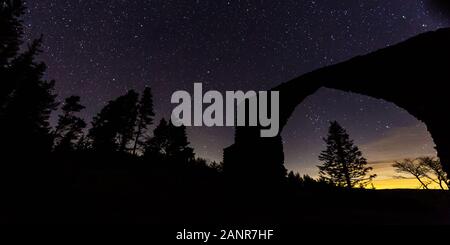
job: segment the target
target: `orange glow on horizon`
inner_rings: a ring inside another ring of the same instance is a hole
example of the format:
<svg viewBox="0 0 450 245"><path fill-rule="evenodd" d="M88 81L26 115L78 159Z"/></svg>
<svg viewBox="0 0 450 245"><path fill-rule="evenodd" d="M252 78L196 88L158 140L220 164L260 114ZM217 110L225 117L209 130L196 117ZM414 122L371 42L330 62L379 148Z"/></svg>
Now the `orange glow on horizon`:
<svg viewBox="0 0 450 245"><path fill-rule="evenodd" d="M410 175L402 174L397 173L392 165L396 161L385 161L387 162L369 164L373 169L371 173L377 174L377 177L372 181L373 185L376 189L422 189L419 181ZM439 185L435 183L431 183L428 187L430 189L440 189ZM370 184L367 188L371 188ZM402 178L397 177L401 176Z"/></svg>
<svg viewBox="0 0 450 245"><path fill-rule="evenodd" d="M415 179L410 178L404 179L393 179L395 178L387 179L381 179L377 180L376 177L373 181L373 186L377 189L422 189L420 183ZM429 189L440 189L439 185L433 183L428 186ZM371 186L366 187L370 189Z"/></svg>

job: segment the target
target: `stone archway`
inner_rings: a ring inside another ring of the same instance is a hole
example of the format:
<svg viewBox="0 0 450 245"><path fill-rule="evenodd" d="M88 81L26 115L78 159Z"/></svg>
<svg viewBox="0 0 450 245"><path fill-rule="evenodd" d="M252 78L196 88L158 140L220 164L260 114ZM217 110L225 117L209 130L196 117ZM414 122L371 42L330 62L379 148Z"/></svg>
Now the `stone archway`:
<svg viewBox="0 0 450 245"><path fill-rule="evenodd" d="M391 102L404 109L419 120L424 122L434 141L439 156L446 172L450 174L450 120L448 114L450 110L450 78L450 27L419 35L399 44L331 66L322 68L280 85L271 90L280 91L280 128L284 127L295 109L305 98L323 87L357 93ZM273 138L259 138L258 130L250 128L237 128L236 132L235 143L224 150L224 167L226 171L235 175L249 175L263 178L279 176L285 173L283 162L283 150L280 136Z"/></svg>

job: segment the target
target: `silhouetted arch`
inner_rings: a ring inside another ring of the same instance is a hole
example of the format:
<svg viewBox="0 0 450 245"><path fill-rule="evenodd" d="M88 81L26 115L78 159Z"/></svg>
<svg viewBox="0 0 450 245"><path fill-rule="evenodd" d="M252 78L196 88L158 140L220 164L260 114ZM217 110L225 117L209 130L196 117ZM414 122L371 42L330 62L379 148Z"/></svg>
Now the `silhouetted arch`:
<svg viewBox="0 0 450 245"><path fill-rule="evenodd" d="M280 92L280 119L281 131L286 124L296 107L308 96L314 93L321 87L331 88L361 94L391 102L404 109L419 120L425 123L436 145L436 149L446 172L450 174L450 121L447 114L450 106L450 92L447 87L450 82L450 27L433 32L422 34L399 44L383 49L367 55L357 57L345 62L319 69L282 84L272 89ZM284 174L281 137L269 138L259 138L258 131L251 128L238 128L236 131L235 144L225 149L224 154L224 168L230 173L238 175L256 174L263 178L268 176Z"/></svg>

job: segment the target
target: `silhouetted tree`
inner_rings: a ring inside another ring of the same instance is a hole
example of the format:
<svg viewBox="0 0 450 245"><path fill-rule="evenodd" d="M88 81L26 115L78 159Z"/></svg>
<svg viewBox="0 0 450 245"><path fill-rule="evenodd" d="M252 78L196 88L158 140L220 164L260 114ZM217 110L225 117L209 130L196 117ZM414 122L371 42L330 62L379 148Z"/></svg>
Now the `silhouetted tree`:
<svg viewBox="0 0 450 245"><path fill-rule="evenodd" d="M212 162L211 162L209 166L211 166L209 167L215 170L215 171L220 173L223 172L223 162L218 162L214 161Z"/></svg>
<svg viewBox="0 0 450 245"><path fill-rule="evenodd" d="M352 188L356 186L366 186L376 175L367 176L368 172L372 170L372 168L367 166L367 162L358 148L349 137L346 131L335 121L330 124L328 135L324 140L326 142L327 148L319 155L319 160L323 161L323 165L319 167L321 179L322 178L338 186L344 186L348 188Z"/></svg>
<svg viewBox="0 0 450 245"><path fill-rule="evenodd" d="M7 64L11 59L15 57L22 43L23 29L23 22L21 16L24 14L25 8L22 0L11 0L7 1L0 1L0 29L2 34L0 41L0 64L3 65Z"/></svg>
<svg viewBox="0 0 450 245"><path fill-rule="evenodd" d="M88 137L84 134L82 134L80 138L77 143L77 144L75 148L79 151L85 151L91 148L91 143Z"/></svg>
<svg viewBox="0 0 450 245"><path fill-rule="evenodd" d="M146 87L140 100L138 107L137 123L136 128L134 144L132 153L135 154L138 149L141 150L145 143L148 129L153 123L153 119L155 115L153 107L153 98L151 88Z"/></svg>
<svg viewBox="0 0 450 245"><path fill-rule="evenodd" d="M23 30L21 16L24 14L25 8L22 0L12 0L8 1L0 1L0 74L2 81L0 84L0 111L6 99L11 93L15 85L16 80L13 76L13 71L12 67L13 61L17 58L20 46L22 44Z"/></svg>
<svg viewBox="0 0 450 245"><path fill-rule="evenodd" d="M435 183L439 185L441 189L446 190L444 189L449 189L449 183L450 185L449 179L446 172L443 170L442 165L439 159L438 158L436 159L432 157L420 157L419 160L420 164L424 165L425 166L429 169L430 174L426 176Z"/></svg>
<svg viewBox="0 0 450 245"><path fill-rule="evenodd" d="M179 127L175 127L172 123L169 123L169 134L171 141L171 143L168 148L168 158L176 162L182 163L186 163L193 160L195 155L194 154L193 148L189 147L189 142L187 138L186 127L184 126Z"/></svg>
<svg viewBox="0 0 450 245"><path fill-rule="evenodd" d="M287 175L287 180L288 184L297 188L299 188L303 187L302 184L302 179L299 173L295 173L292 171L290 171Z"/></svg>
<svg viewBox="0 0 450 245"><path fill-rule="evenodd" d="M154 135L147 143L145 153L145 157L151 159L158 161L177 163L186 163L193 160L195 156L193 150L190 146L189 148L189 143L187 139L186 130L185 126L177 127L173 126L169 121L169 123L163 118L160 123L154 131Z"/></svg>
<svg viewBox="0 0 450 245"><path fill-rule="evenodd" d="M63 152L70 151L74 151L81 138L83 134L83 130L86 126L86 122L75 114L86 108L80 104L80 96L72 96L65 99L65 102L62 108L62 115L59 116L58 124L55 130L55 151L61 151Z"/></svg>
<svg viewBox="0 0 450 245"><path fill-rule="evenodd" d="M42 79L47 66L44 63L35 61L35 57L41 52L40 47L42 41L42 37L32 43L24 53L19 55L13 62L12 67L14 76L10 77L14 82L14 87L2 107L0 114L0 129L2 132L2 140L8 150L16 151L31 150L37 153L42 153L49 152L53 145L53 138L50 133L49 118L51 113L58 105L55 101L56 96L54 93L54 81L48 81Z"/></svg>
<svg viewBox="0 0 450 245"><path fill-rule="evenodd" d="M163 161L167 153L170 142L169 129L167 121L163 118L158 125L154 130L153 135L153 137L147 142L145 151L144 156L149 159L159 162L159 161Z"/></svg>
<svg viewBox="0 0 450 245"><path fill-rule="evenodd" d="M119 114L118 121L119 135L118 133L119 139L119 151L125 152L129 143L133 140L134 131L136 124L139 94L132 90L122 97L119 97L117 105L119 110L123 112Z"/></svg>
<svg viewBox="0 0 450 245"><path fill-rule="evenodd" d="M92 141L92 145L93 149L103 151L115 151L124 152L127 150L127 146L133 138L137 115L137 105L139 96L135 91L131 90L126 94L114 100L109 102L93 120L92 127L89 132L89 136Z"/></svg>
<svg viewBox="0 0 450 245"><path fill-rule="evenodd" d="M433 183L433 182L440 186L442 190L448 189L449 181L446 174L443 170L441 165L439 159L435 159L430 157L420 157L422 158L410 159L405 159L402 161L397 161L392 165L398 173L405 173L414 176L415 179L417 179L423 189L429 189L429 185ZM396 176L400 178L403 178L403 176Z"/></svg>
<svg viewBox="0 0 450 245"><path fill-rule="evenodd" d="M422 188L427 189L431 182L427 180L425 180L426 174L428 170L424 165L420 164L418 164L415 160L411 159L405 159L402 161L396 161L393 165L393 166L399 174L400 173L406 173L410 174L416 178L419 182L420 183Z"/></svg>
<svg viewBox="0 0 450 245"><path fill-rule="evenodd" d="M308 175L304 175L302 176L298 173L293 173L295 172L291 171L287 174L287 183L292 187L296 188L313 189L324 189L328 188L333 187L330 183L321 178L317 179L315 179L312 177Z"/></svg>

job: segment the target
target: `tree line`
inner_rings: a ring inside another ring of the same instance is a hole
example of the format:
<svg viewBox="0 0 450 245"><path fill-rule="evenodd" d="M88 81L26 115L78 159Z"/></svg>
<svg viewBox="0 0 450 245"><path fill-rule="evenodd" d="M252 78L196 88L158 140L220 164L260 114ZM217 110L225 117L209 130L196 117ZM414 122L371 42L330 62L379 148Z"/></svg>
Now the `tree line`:
<svg viewBox="0 0 450 245"><path fill-rule="evenodd" d="M194 158L193 149L189 147L185 127L175 127L163 119L155 129L154 136L150 138L150 128L154 121L153 98L151 88L147 86L141 95L133 90L107 103L105 107L93 118L92 125L86 133L87 123L78 115L86 107L81 104L79 96L70 96L63 101L56 128L51 128L49 121L50 116L60 105L56 101L57 96L54 89L55 81L44 80L46 65L35 58L42 52L41 46L43 41L42 37L34 40L21 52L22 41L24 36L23 23L21 17L26 11L22 0L2 1L0 17L0 22L2 37L0 41L0 76L3 80L0 84L0 129L2 137L2 149L9 155L17 155L25 151L40 155L52 152L65 153L81 150L91 150L104 153L111 152L128 153L134 155L142 155L163 161L175 159L182 161L188 161Z"/></svg>

